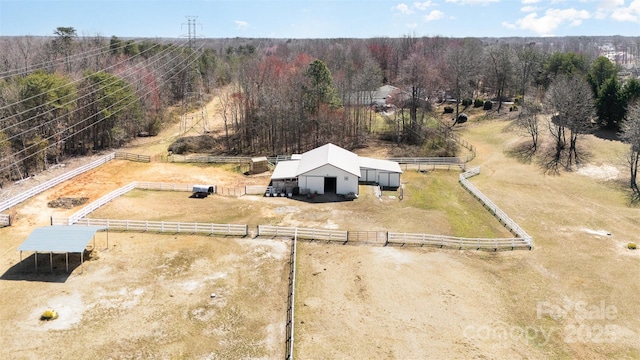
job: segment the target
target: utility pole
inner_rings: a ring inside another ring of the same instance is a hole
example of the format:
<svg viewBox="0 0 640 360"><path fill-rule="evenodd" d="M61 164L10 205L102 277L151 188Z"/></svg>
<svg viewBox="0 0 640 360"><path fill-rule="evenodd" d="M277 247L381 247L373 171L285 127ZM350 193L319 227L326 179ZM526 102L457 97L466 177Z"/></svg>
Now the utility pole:
<svg viewBox="0 0 640 360"><path fill-rule="evenodd" d="M196 40L197 16L186 16L187 20L186 24L188 28L188 34L189 60L184 72L184 82L182 102L182 116L180 130L181 137L192 130L201 135L208 132L207 116L202 83L203 83L202 76L198 68L196 61L200 54L198 49L196 49ZM197 104L200 110L190 111L190 104Z"/></svg>

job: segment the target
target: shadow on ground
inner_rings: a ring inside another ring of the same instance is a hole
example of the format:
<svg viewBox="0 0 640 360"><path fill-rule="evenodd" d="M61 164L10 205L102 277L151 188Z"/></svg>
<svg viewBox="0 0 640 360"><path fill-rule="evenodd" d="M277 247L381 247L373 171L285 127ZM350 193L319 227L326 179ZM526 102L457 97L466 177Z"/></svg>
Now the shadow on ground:
<svg viewBox="0 0 640 360"><path fill-rule="evenodd" d="M42 253L37 253L37 268L36 265L36 255L32 254L8 269L5 273L0 276L0 280L63 283L67 280L74 271L82 271L81 257L79 253L72 253L68 254L68 272L67 270L65 254L54 254ZM84 261L86 262L90 260L91 252L85 250Z"/></svg>

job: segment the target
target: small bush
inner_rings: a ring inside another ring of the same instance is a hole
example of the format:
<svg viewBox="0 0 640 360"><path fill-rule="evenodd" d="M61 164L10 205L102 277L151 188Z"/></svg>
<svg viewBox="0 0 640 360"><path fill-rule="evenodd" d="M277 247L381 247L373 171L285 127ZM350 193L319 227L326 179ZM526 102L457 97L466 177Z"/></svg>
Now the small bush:
<svg viewBox="0 0 640 360"><path fill-rule="evenodd" d="M517 105L521 105L520 104L522 101L522 95L518 95L514 100L513 98L513 103Z"/></svg>
<svg viewBox="0 0 640 360"><path fill-rule="evenodd" d="M454 108L449 106L445 106L444 108L444 112L445 114L449 113L453 113L454 109Z"/></svg>
<svg viewBox="0 0 640 360"><path fill-rule="evenodd" d="M468 98L464 98L466 99L463 99L461 104L465 107L470 106L472 103L472 99Z"/></svg>
<svg viewBox="0 0 640 360"><path fill-rule="evenodd" d="M58 318L58 314L55 310L49 309L47 310L42 313L40 320L45 321L54 320Z"/></svg>
<svg viewBox="0 0 640 360"><path fill-rule="evenodd" d="M628 248L628 249L632 250L636 250L637 248L637 247L636 243L632 242L630 242L630 244L629 242L627 246Z"/></svg>
<svg viewBox="0 0 640 360"><path fill-rule="evenodd" d="M483 106L484 104L484 100L480 98L476 98L478 99L475 99L474 104L474 108L478 108Z"/></svg>
<svg viewBox="0 0 640 360"><path fill-rule="evenodd" d="M493 103L489 100L488 100L484 102L483 106L483 110L491 110L493 105Z"/></svg>
<svg viewBox="0 0 640 360"><path fill-rule="evenodd" d="M509 109L510 112L517 111L518 111L518 109L517 105L512 105Z"/></svg>

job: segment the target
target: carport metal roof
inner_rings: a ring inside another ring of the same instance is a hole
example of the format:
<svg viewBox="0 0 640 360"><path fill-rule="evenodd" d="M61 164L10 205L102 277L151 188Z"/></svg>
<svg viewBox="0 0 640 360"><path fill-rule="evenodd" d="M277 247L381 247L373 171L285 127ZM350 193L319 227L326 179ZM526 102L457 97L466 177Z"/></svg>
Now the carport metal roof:
<svg viewBox="0 0 640 360"><path fill-rule="evenodd" d="M22 243L18 249L22 258L22 251L32 251L36 253L67 253L67 271L68 269L68 253L80 253L83 262L84 251L89 243L94 237L96 232L102 230L106 229L106 227L96 226L49 226L34 229L27 239ZM37 271L37 255L36 257L36 269Z"/></svg>

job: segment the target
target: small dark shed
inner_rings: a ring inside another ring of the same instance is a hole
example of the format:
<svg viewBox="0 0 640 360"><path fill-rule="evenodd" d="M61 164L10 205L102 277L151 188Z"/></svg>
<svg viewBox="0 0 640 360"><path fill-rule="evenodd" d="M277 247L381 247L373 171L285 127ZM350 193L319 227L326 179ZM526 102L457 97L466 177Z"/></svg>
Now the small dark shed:
<svg viewBox="0 0 640 360"><path fill-rule="evenodd" d="M200 198L204 198L211 194L215 193L215 186L213 185L194 185L193 188L193 197Z"/></svg>

